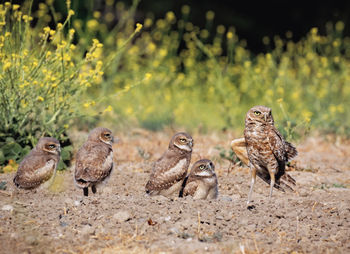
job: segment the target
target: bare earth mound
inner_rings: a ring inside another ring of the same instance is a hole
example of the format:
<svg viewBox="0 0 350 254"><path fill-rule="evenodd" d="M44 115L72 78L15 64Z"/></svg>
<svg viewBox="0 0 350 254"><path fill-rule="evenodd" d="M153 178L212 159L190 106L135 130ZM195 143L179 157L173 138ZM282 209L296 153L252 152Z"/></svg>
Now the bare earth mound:
<svg viewBox="0 0 350 254"><path fill-rule="evenodd" d="M12 182L13 174L0 174L0 181L7 181L7 189L0 192L0 231L1 253L155 253L159 252L186 253L289 253L293 251L301 253L350 253L350 142L342 142L324 141L319 138L310 138L297 145L299 155L295 160L295 170L288 173L297 180L297 189L295 193L274 191L272 201L268 200L268 185L258 179L253 196L255 208L248 210L245 205L249 188L249 171L247 167L234 166L219 156L220 148L230 150L230 140L236 137L229 133L204 135L192 134L195 141L192 163L201 158L209 158L215 163L219 184L219 199L214 201L199 200L195 201L190 198L180 198L173 200L161 197L146 197L144 189L151 167L151 162L160 157L165 150L172 135L172 132L154 133L139 130L122 136L118 144L114 145L116 166L108 182L97 189L97 194L83 197L82 190L75 188L73 180L73 168L57 175L53 186L48 190L16 190ZM80 134L75 144L81 144L87 134Z"/></svg>

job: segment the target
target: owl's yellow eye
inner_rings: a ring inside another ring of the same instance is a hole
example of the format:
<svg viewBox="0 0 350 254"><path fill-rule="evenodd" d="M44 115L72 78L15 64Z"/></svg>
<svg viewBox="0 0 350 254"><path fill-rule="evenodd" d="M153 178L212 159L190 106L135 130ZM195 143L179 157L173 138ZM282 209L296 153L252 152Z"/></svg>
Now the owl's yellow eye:
<svg viewBox="0 0 350 254"><path fill-rule="evenodd" d="M257 111L254 111L254 114L258 116L259 115L261 115L261 112Z"/></svg>
<svg viewBox="0 0 350 254"><path fill-rule="evenodd" d="M180 142L185 143L186 141L187 140L182 138L181 137Z"/></svg>
<svg viewBox="0 0 350 254"><path fill-rule="evenodd" d="M206 167L204 165L200 165L199 168L200 169L202 170Z"/></svg>

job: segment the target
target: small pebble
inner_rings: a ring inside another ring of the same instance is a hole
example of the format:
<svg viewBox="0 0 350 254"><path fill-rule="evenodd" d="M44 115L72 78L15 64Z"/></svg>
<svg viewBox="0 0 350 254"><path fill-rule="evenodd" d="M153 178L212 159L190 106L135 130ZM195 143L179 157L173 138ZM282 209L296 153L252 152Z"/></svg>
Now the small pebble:
<svg viewBox="0 0 350 254"><path fill-rule="evenodd" d="M4 205L2 208L3 211L13 211L13 209L14 209L12 205Z"/></svg>
<svg viewBox="0 0 350 254"><path fill-rule="evenodd" d="M127 220L131 219L131 216L129 212L125 210L122 210L118 212L113 215L113 219L120 223L123 222L127 221Z"/></svg>

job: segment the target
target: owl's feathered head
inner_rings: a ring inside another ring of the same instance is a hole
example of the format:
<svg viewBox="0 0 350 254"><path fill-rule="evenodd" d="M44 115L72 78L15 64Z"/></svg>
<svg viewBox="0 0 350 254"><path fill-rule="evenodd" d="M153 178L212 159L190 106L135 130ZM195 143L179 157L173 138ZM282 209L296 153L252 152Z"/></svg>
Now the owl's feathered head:
<svg viewBox="0 0 350 254"><path fill-rule="evenodd" d="M271 108L264 106L254 106L247 112L245 121L246 125L253 122L255 123L268 124L274 124L274 120L272 114L272 112Z"/></svg>
<svg viewBox="0 0 350 254"><path fill-rule="evenodd" d="M40 138L35 148L38 151L43 151L51 154L60 155L61 150L59 141L57 139L50 137L43 137L41 138Z"/></svg>
<svg viewBox="0 0 350 254"><path fill-rule="evenodd" d="M193 145L193 140L191 136L187 133L183 132L178 132L180 133L176 133L172 138L169 144L169 149L172 149L177 148L183 151L190 152L192 151Z"/></svg>
<svg viewBox="0 0 350 254"><path fill-rule="evenodd" d="M98 142L102 142L109 145L112 145L114 140L112 133L109 129L102 127L97 127L90 132L88 137L88 141Z"/></svg>
<svg viewBox="0 0 350 254"><path fill-rule="evenodd" d="M196 162L195 162L191 169L190 175L200 177L210 177L215 175L215 167L212 161L207 159L202 159Z"/></svg>

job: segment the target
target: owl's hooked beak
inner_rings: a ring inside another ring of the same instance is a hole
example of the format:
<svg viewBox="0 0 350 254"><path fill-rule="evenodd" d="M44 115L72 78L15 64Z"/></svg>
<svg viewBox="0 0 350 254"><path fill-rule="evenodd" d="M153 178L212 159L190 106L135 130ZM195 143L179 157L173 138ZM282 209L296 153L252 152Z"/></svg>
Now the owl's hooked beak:
<svg viewBox="0 0 350 254"><path fill-rule="evenodd" d="M267 119L267 113L264 113L264 120L266 123Z"/></svg>

